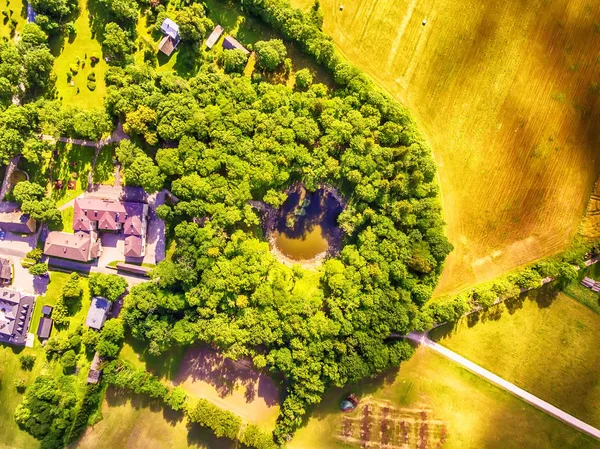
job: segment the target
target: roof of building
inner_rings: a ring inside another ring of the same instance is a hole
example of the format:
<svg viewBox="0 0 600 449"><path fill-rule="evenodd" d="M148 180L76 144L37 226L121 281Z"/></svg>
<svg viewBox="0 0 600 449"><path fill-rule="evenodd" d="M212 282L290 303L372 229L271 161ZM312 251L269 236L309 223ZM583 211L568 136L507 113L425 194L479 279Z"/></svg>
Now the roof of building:
<svg viewBox="0 0 600 449"><path fill-rule="evenodd" d="M94 384L98 383L102 372L101 367L101 363L102 361L97 351L91 363L90 369L88 373L87 383L94 383Z"/></svg>
<svg viewBox="0 0 600 449"><path fill-rule="evenodd" d="M118 262L115 267L119 270L125 271L149 277L152 270L152 268L128 263Z"/></svg>
<svg viewBox="0 0 600 449"><path fill-rule="evenodd" d="M10 289L0 288L0 341L16 344L25 344L31 316L35 299L33 296L24 294Z"/></svg>
<svg viewBox="0 0 600 449"><path fill-rule="evenodd" d="M159 44L158 49L167 56L170 56L173 52L177 45L175 41L169 35L165 35L161 40Z"/></svg>
<svg viewBox="0 0 600 449"><path fill-rule="evenodd" d="M246 55L250 53L243 45L234 38L232 36L228 36L224 38L222 46L224 49L235 50L233 49L238 49L244 52Z"/></svg>
<svg viewBox="0 0 600 449"><path fill-rule="evenodd" d="M124 233L127 235L134 235L141 236L143 232L143 225L140 216L136 215L135 216L131 216L126 219L124 226Z"/></svg>
<svg viewBox="0 0 600 449"><path fill-rule="evenodd" d="M136 216L141 219L142 215L144 214L145 204L133 202L124 202L112 200L106 200L91 198L80 198L75 200L74 205L74 211L73 226L74 230L82 230L89 231L93 229L91 222L98 222L98 229L103 230L116 230L120 228L116 223L125 224L128 218Z"/></svg>
<svg viewBox="0 0 600 449"><path fill-rule="evenodd" d="M86 325L94 329L100 330L103 326L106 319L109 311L111 307L111 303L105 298L101 297L93 297L91 304L86 320Z"/></svg>
<svg viewBox="0 0 600 449"><path fill-rule="evenodd" d="M223 33L224 32L224 28L220 25L216 25L216 26L206 41L206 45L210 50L218 40Z"/></svg>
<svg viewBox="0 0 600 449"><path fill-rule="evenodd" d="M0 279L10 281L12 278L12 264L10 260L4 258L0 258Z"/></svg>
<svg viewBox="0 0 600 449"><path fill-rule="evenodd" d="M179 28L177 24L172 20L166 17L161 24L161 29L162 33L169 36L174 40L178 42L180 38L179 35Z"/></svg>
<svg viewBox="0 0 600 449"><path fill-rule="evenodd" d="M130 235L125 238L124 245L124 255L127 257L143 257L143 245L142 238L134 235Z"/></svg>
<svg viewBox="0 0 600 449"><path fill-rule="evenodd" d="M44 254L50 256L84 262L88 262L98 256L100 246L96 239L96 233L88 233L80 231L73 234L62 232L54 231L49 233L46 239L44 247Z"/></svg>
<svg viewBox="0 0 600 449"><path fill-rule="evenodd" d="M5 211L0 213L0 228L5 231L16 233L33 233L36 229L36 222L28 214L24 214L19 208L19 205L15 203L3 203Z"/></svg>
<svg viewBox="0 0 600 449"><path fill-rule="evenodd" d="M42 308L42 314L46 316L50 316L53 310L53 307L49 305L44 305Z"/></svg>
<svg viewBox="0 0 600 449"><path fill-rule="evenodd" d="M53 320L51 318L45 317L41 317L38 327L37 334L40 339L45 339L49 338L51 333L53 324Z"/></svg>

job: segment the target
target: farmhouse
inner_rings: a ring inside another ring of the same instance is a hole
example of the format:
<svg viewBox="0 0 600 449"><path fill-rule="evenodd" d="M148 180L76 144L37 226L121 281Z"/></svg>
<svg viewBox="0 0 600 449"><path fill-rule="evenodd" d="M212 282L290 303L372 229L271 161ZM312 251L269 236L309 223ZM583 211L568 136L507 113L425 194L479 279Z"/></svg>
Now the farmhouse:
<svg viewBox="0 0 600 449"><path fill-rule="evenodd" d="M44 254L51 257L55 257L82 262L88 262L98 258L101 252L101 245L95 232L84 232L80 231L73 234L62 232L54 231L49 233L46 239L44 247Z"/></svg>
<svg viewBox="0 0 600 449"><path fill-rule="evenodd" d="M19 208L18 204L14 203L3 203L8 211L0 212L0 228L1 230L19 234L27 234L35 232L36 228L36 222L28 214L24 214Z"/></svg>
<svg viewBox="0 0 600 449"><path fill-rule="evenodd" d="M73 230L89 232L102 231L122 232L126 236L124 253L125 257L143 257L145 254L148 204L129 202L123 202L111 200L105 200L90 198L80 198L75 201L74 207Z"/></svg>
<svg viewBox="0 0 600 449"><path fill-rule="evenodd" d="M207 48L212 49L212 48L224 32L224 28L222 26L218 25L217 25L212 32L206 41L206 44Z"/></svg>
<svg viewBox="0 0 600 449"><path fill-rule="evenodd" d="M4 258L0 258L0 285L9 285L12 281L12 264L10 260Z"/></svg>
<svg viewBox="0 0 600 449"><path fill-rule="evenodd" d="M16 345L24 345L27 339L27 335L34 306L35 301L35 297L30 295L26 295L19 292L3 288L0 288L0 342L8 343Z"/></svg>
<svg viewBox="0 0 600 449"><path fill-rule="evenodd" d="M231 36L227 36L224 40L222 46L225 49L232 50L236 49L240 50L245 53L243 54L249 55L250 51L246 49L243 45L234 38Z"/></svg>
<svg viewBox="0 0 600 449"><path fill-rule="evenodd" d="M93 297L91 304L86 320L86 326L97 330L101 330L108 316L108 314L111 308L111 303L106 298L100 297Z"/></svg>
<svg viewBox="0 0 600 449"><path fill-rule="evenodd" d="M166 18L161 25L161 30L164 35L163 39L160 42L158 47L161 52L168 56L170 56L180 42L179 27L175 22L168 18Z"/></svg>

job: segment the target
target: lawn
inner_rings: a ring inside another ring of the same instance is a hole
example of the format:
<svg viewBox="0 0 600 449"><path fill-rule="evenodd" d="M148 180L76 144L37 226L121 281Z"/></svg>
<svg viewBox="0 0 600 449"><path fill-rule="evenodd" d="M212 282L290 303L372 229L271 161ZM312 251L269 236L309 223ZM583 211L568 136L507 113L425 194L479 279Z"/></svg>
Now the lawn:
<svg viewBox="0 0 600 449"><path fill-rule="evenodd" d="M66 203L80 195L87 190L89 172L91 171L95 148L62 143L57 143L57 149L60 156L53 161L52 176L52 181L63 181L63 187L57 191L52 185L52 196L57 202L58 206ZM76 182L75 189L71 190L68 187L68 181L73 180Z"/></svg>
<svg viewBox="0 0 600 449"><path fill-rule="evenodd" d="M580 0L482 2L478 0L368 0L346 2L342 11L338 1L322 0L325 32L332 36L340 51L394 96L410 108L433 150L438 167L448 236L455 247L446 264L435 295L440 296L498 276L528 262L563 250L575 234L600 169L597 153L600 104L596 88L600 73L597 57L600 50L600 3ZM292 0L293 5L308 9L314 0Z"/></svg>
<svg viewBox="0 0 600 449"><path fill-rule="evenodd" d="M16 33L20 33L23 27L26 23L26 4L20 0L0 0L0 11L8 11L10 19L17 19ZM2 26L0 26L0 38L12 39L14 36L11 32L7 19L3 16Z"/></svg>
<svg viewBox="0 0 600 449"><path fill-rule="evenodd" d="M299 430L287 447L291 449L316 449L357 448L362 447L359 442L352 444L343 442L338 436L343 433L359 436L363 427L370 435L369 439L376 444L381 442L380 425L381 421L372 410L388 417L386 431L382 433L397 442L406 436L408 444L401 446L412 449L419 447L453 449L520 449L524 448L547 449L588 449L600 447L600 442L584 435L492 385L429 349L420 348L410 360L402 365L397 376L393 373L382 379L374 380L347 387L344 391L336 390L330 391L312 414L306 426ZM359 410L346 414L339 412L340 401L349 392L355 393L361 402ZM370 407L365 413L365 405Z"/></svg>
<svg viewBox="0 0 600 449"><path fill-rule="evenodd" d="M73 233L73 226L74 208L72 205L61 211L62 219L62 227L61 231L69 233Z"/></svg>
<svg viewBox="0 0 600 449"><path fill-rule="evenodd" d="M46 361L45 353L36 335L34 348L16 347L0 344L0 405L0 434L1 438L0 449L20 449L24 448L31 449L39 447L39 442L18 427L13 417L15 408L21 401L22 395L17 392L14 386L14 382L18 377L23 378L28 385L44 370L60 368L56 366L52 367ZM41 315L42 305L54 305L59 298L61 289L67 282L69 274L55 272L51 272L51 278L46 295L37 298L31 322L30 332L35 334ZM90 304L89 292L86 278L80 278L80 282L84 290L82 305L71 319L69 329L73 329L83 322ZM21 353L36 355L36 364L31 372L21 370L18 356ZM85 366L80 371L78 378L80 385L88 374ZM60 332L55 328L53 328L53 336Z"/></svg>
<svg viewBox="0 0 600 449"><path fill-rule="evenodd" d="M104 75L108 67L102 56L101 46L93 32L89 17L88 0L79 0L79 14L74 24L77 31L75 38L67 38L53 42L52 50L56 57L54 68L57 78L56 86L59 99L66 105L77 106L86 109L102 108L106 90ZM94 90L88 89L88 78L93 73L95 77L96 86ZM69 78L68 75L72 68L77 68L77 74ZM91 56L97 57L100 61L92 67Z"/></svg>
<svg viewBox="0 0 600 449"><path fill-rule="evenodd" d="M226 449L233 448L233 444L230 440L218 439L208 431L197 426L192 426L190 431L183 419L181 414L163 410L163 406L157 406L140 397L109 389L102 408L103 420L87 430L79 442L71 445L69 449L148 449L161 448L182 449Z"/></svg>
<svg viewBox="0 0 600 449"><path fill-rule="evenodd" d="M522 302L504 304L487 314L476 325L472 319L463 319L447 336L440 339L441 344L533 394L596 427L600 426L600 352L598 337L600 333L600 316L566 295L559 293L554 298L529 296Z"/></svg>

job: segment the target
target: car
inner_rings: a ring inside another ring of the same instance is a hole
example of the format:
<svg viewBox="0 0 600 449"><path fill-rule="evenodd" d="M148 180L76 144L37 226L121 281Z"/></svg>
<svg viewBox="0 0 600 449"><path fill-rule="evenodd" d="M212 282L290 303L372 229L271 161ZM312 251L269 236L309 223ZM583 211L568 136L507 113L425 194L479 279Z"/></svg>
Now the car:
<svg viewBox="0 0 600 449"><path fill-rule="evenodd" d="M0 231L0 240L4 240L5 238L5 230L4 232L1 228Z"/></svg>

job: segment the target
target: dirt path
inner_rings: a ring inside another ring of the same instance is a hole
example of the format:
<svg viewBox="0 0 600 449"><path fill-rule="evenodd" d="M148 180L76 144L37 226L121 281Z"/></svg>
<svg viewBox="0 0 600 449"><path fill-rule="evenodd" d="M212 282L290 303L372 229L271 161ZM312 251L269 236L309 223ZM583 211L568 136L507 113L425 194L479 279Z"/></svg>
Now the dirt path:
<svg viewBox="0 0 600 449"><path fill-rule="evenodd" d="M551 415L569 425L599 440L600 440L600 430L586 423L541 399L522 389L452 351L442 346L428 338L427 334L412 332L406 337L409 339L427 347L439 353L449 359L459 364L468 370L484 378L499 387L511 393L537 408Z"/></svg>

